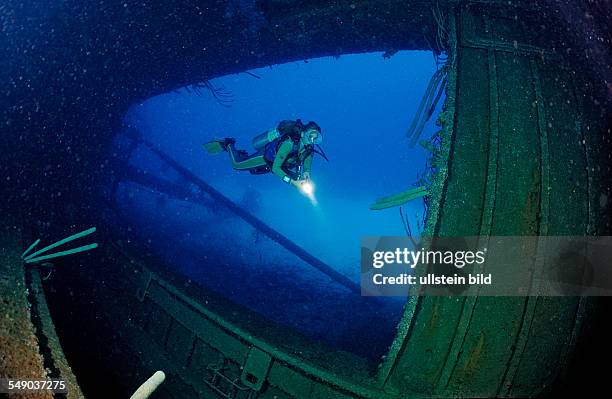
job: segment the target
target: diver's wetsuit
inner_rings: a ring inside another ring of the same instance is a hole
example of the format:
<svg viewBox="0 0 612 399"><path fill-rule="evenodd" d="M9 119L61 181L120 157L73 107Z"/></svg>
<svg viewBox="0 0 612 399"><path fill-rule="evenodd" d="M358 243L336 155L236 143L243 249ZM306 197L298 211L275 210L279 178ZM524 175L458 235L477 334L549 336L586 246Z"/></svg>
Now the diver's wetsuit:
<svg viewBox="0 0 612 399"><path fill-rule="evenodd" d="M280 138L269 143L262 149L252 154L248 155L246 151L236 150L233 143L228 144L227 149L233 168L237 170L247 170L254 174L260 174L272 171L276 175L282 179L287 176L291 179L299 179L303 173L310 173L312 165L313 153L313 145L304 145L300 139L304 126L300 121L292 121L286 120L279 123L277 127L280 134Z"/></svg>

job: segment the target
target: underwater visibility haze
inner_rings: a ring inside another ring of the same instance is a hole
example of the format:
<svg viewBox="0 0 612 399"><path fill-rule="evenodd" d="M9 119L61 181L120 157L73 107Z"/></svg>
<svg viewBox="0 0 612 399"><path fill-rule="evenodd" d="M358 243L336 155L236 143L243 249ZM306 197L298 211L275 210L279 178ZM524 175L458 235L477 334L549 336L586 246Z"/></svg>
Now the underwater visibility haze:
<svg viewBox="0 0 612 399"><path fill-rule="evenodd" d="M379 53L351 55L278 65L212 80L210 84L224 90L227 100L221 103L207 91L193 93L187 88L134 105L126 116L127 124L247 212L357 284L360 272L360 238L369 235L404 235L406 231L397 208L372 212L370 206L379 198L411 188L430 172L426 167L427 150L421 146L411 148L406 133L409 120L407 110L416 108L436 66L431 52L402 52L387 60ZM115 200L122 212L135 223L136 229L150 235L151 249L176 270L230 298L273 319L345 349L377 358L383 355L393 337L403 306L398 299L376 300L346 295L346 287L328 282L320 271L308 264L292 265L297 259L254 227L228 212L219 212L219 204L206 205L156 191L128 181L117 188ZM312 198L284 183L272 173L257 175L232 169L226 153L209 155L201 145L215 137L233 136L238 147L250 148L252 138L287 119L314 121L321 127L322 147L327 158L315 153L311 174L316 190ZM133 152L129 165L153 176L180 184L181 177L145 146ZM403 207L415 235L422 229L425 208L422 196ZM435 114L421 137L426 141L435 131ZM363 327L374 319L380 320L375 332Z"/></svg>

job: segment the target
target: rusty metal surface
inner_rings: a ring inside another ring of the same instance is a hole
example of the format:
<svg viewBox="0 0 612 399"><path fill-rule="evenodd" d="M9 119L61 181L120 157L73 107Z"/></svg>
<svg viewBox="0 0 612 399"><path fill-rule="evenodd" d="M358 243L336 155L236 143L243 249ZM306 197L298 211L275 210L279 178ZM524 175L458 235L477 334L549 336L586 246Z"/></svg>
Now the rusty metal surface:
<svg viewBox="0 0 612 399"><path fill-rule="evenodd" d="M84 397L64 355L48 310L38 271L25 269L21 257L22 245L21 232L9 222L6 226L0 226L0 349L0 378L34 379L60 378L65 380L68 388L67 399L77 399ZM54 398L51 392L12 394L13 398Z"/></svg>
<svg viewBox="0 0 612 399"><path fill-rule="evenodd" d="M28 301L24 270L20 255L21 241L20 233L9 222L8 226L0 226L0 346L0 378L38 379L47 377L43 358L39 352L39 344L34 327L31 322L30 305ZM41 393L37 394L16 394L11 397L17 398L53 398L52 393Z"/></svg>

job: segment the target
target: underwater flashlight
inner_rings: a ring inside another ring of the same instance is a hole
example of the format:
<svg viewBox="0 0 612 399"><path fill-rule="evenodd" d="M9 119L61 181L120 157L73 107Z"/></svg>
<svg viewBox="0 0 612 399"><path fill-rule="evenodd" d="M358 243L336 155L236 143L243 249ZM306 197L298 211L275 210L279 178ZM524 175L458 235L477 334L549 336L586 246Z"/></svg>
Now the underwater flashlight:
<svg viewBox="0 0 612 399"><path fill-rule="evenodd" d="M315 188L313 183L309 180L303 182L300 186L300 190L304 195L308 197L313 205L317 205L317 202L314 195L314 190Z"/></svg>
<svg viewBox="0 0 612 399"><path fill-rule="evenodd" d="M310 181L306 181L300 185L300 190L309 197L313 195L314 191L314 186Z"/></svg>

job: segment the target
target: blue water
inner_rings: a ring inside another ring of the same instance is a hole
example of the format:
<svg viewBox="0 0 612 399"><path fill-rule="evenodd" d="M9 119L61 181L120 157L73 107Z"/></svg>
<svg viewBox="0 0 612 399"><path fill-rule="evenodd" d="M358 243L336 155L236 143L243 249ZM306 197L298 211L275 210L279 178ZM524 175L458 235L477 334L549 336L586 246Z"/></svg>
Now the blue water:
<svg viewBox="0 0 612 399"><path fill-rule="evenodd" d="M199 95L183 90L155 97L133 107L125 118L149 140L205 181L309 252L355 281L359 281L360 238L366 235L405 235L397 208L373 212L368 208L378 198L398 193L413 186L424 169L427 153L422 147L409 148L406 132L436 65L430 52L399 52L387 60L377 53L324 58L273 66L249 71L260 78L245 73L214 79L211 84L232 93L231 107L225 107L205 90ZM285 298L274 291L251 293L255 278L274 280L289 271L325 292L342 289L277 245L263 237L237 217L184 201L166 198L125 183L118 194L128 214L147 226L159 255L181 272L226 295L231 299L306 334L350 350L351 333L340 334L324 324L343 317L348 326L351 322L349 313L326 320L316 317L320 326L308 319L307 312L320 312L320 305L334 300L334 296L324 299L319 295L292 299L290 291ZM323 147L330 161L315 157L312 178L316 186L316 204L272 174L259 176L232 170L225 153L209 156L200 145L215 137L235 137L238 147L249 151L252 137L276 125L281 119L315 120L322 128ZM131 158L131 164L170 181L180 181L179 176L143 147ZM423 200L415 200L404 207L416 235L425 210ZM387 345L393 336L393 326L401 314L401 303L390 298L384 308L388 320ZM218 276L237 272L250 274L250 283L228 285ZM427 139L435 130L435 114L422 136ZM279 306L278 301L306 303L306 307ZM203 267L202 262L223 263L223 268ZM345 295L335 297L343 301L364 301ZM284 279L269 283L281 291ZM378 332L371 339L382 340Z"/></svg>

